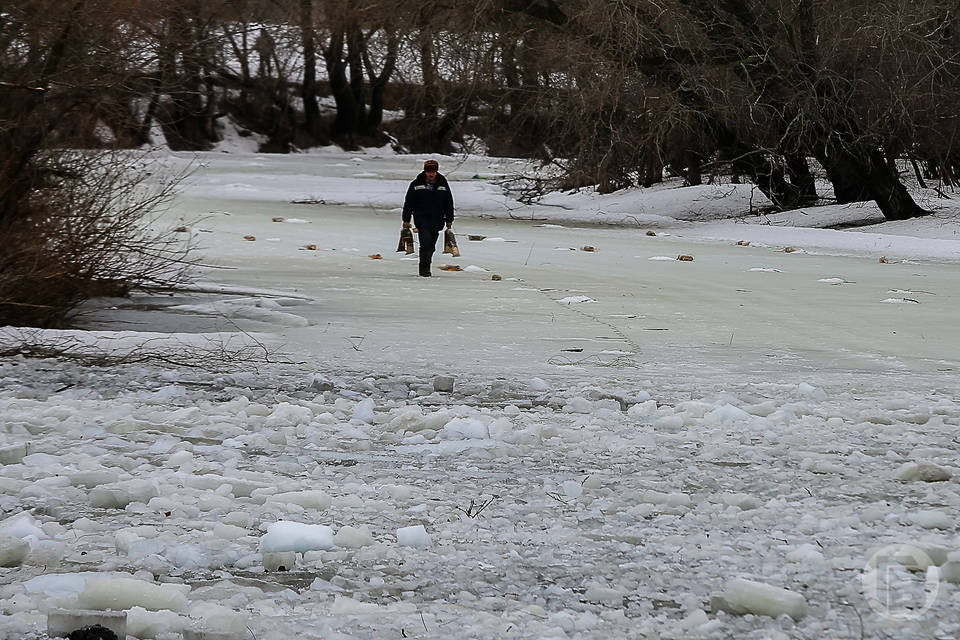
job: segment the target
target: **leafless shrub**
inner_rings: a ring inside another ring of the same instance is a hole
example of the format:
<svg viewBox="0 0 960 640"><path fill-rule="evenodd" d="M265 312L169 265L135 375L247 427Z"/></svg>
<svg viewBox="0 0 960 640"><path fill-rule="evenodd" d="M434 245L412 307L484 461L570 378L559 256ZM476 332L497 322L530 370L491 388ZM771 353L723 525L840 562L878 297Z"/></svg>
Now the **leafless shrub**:
<svg viewBox="0 0 960 640"><path fill-rule="evenodd" d="M4 241L0 246L0 324L46 327L66 327L77 304L98 296L126 296L131 290L173 285L186 281L191 269L191 246L171 230L159 224L158 217L173 196L183 174L157 175L146 154L100 151L74 151L55 149L37 152L28 167L36 176L31 189L18 201L18 215L3 219L2 229Z"/></svg>
<svg viewBox="0 0 960 640"><path fill-rule="evenodd" d="M503 191L516 200L526 205L534 204L549 193L558 191L562 189L567 180L565 163L555 159L549 166L536 170L512 174L496 181Z"/></svg>

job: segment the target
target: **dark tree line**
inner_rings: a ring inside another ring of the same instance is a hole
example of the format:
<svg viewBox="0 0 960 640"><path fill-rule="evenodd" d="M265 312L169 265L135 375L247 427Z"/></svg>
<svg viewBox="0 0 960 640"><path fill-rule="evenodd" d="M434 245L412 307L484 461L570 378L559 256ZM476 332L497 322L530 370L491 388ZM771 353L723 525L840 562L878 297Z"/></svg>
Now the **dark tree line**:
<svg viewBox="0 0 960 640"><path fill-rule="evenodd" d="M958 80L958 20L953 2L881 0L482 0L478 2L351 0L135 0L15 2L59 8L54 15L115 13L98 31L113 38L117 48L139 52L126 63L115 57L129 81L115 87L112 108L126 104L126 112L109 120L121 141L144 143L150 122L160 122L174 148L204 149L218 140L217 119L228 113L244 126L269 136L265 151L284 151L332 142L348 148L385 142L387 132L409 149L446 151L466 134L479 137L497 152L564 159L570 185L597 184L603 191L658 181L665 167L696 185L706 173L725 171L752 181L781 209L818 201L810 160L824 167L839 202L875 199L890 220L923 214L899 183L897 159L915 164L919 176L953 185L960 163L956 147ZM384 112L400 113L384 124Z"/></svg>
<svg viewBox="0 0 960 640"><path fill-rule="evenodd" d="M569 42L569 50L551 58L556 84L545 91L536 82L523 83L530 108L511 117L535 118L548 112L539 105L556 100L553 141L570 140L570 148L553 150L574 160L571 179L609 190L656 180L666 165L684 173L690 184L699 183L705 170L723 169L749 178L780 208L792 208L819 200L808 161L813 158L825 169L839 203L874 199L888 219L903 219L927 213L915 204L900 182L896 160L910 160L928 176L953 185L958 156L955 144L960 43L955 3L935 2L776 0L683 0L604 2L546 0L542 2L490 2L487 12L512 12L526 29L550 25L552 43Z"/></svg>

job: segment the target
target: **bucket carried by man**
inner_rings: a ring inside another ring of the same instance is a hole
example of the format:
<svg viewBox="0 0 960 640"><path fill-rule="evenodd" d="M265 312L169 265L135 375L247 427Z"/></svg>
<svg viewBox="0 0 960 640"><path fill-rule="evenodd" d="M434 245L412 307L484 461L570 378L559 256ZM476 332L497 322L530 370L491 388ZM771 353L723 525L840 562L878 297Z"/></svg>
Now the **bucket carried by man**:
<svg viewBox="0 0 960 640"><path fill-rule="evenodd" d="M407 255L414 253L414 241L411 229L407 228L401 229L397 252L404 251Z"/></svg>
<svg viewBox="0 0 960 640"><path fill-rule="evenodd" d="M443 254L451 254L455 257L460 257L460 252L458 248L456 238L454 232L449 228L444 231L444 247Z"/></svg>

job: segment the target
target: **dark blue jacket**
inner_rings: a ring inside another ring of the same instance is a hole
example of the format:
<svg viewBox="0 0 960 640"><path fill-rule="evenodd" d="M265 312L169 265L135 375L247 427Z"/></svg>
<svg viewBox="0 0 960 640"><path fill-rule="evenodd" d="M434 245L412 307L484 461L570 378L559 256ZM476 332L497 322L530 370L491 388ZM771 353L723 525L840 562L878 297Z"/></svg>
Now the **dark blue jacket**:
<svg viewBox="0 0 960 640"><path fill-rule="evenodd" d="M402 214L402 220L409 223L412 215L416 227L426 229L441 230L445 223L452 223L454 218L454 205L452 195L446 178L441 174L437 174L436 181L431 185L427 184L425 173L421 172L410 184L405 197Z"/></svg>

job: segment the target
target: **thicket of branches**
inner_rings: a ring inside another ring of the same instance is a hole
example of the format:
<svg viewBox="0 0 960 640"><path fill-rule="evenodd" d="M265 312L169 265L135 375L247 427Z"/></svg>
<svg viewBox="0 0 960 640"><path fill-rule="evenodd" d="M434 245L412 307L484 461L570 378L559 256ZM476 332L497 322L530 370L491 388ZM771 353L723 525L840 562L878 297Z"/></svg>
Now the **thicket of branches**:
<svg viewBox="0 0 960 640"><path fill-rule="evenodd" d="M960 170L957 105L960 101L960 24L954 0L502 0L430 0L8 0L0 10L0 231L5 239L0 286L0 321L30 322L28 309L65 304L42 299L20 300L18 290L35 290L35 282L55 282L66 304L104 290L123 290L153 275L93 267L97 259L65 247L92 246L76 234L129 228L108 195L128 179L123 173L82 165L94 156L61 151L68 148L138 147L151 141L151 127L159 126L174 149L207 149L219 139L223 116L267 138L262 151L279 151L335 143L347 148L392 141L412 151L449 152L455 142L479 139L494 153L541 158L563 167L563 187L596 185L603 191L657 182L670 172L696 185L708 174L723 173L754 182L780 209L808 205L833 195L839 203L874 199L889 220L926 214L902 186L899 169L912 166L918 179L953 186ZM823 166L834 194L818 193L810 162ZM112 248L143 252L146 244L127 241L123 231ZM52 325L64 322L63 310L33 320ZM157 197L125 211L148 215ZM24 278L15 274L33 262L44 267Z"/></svg>
<svg viewBox="0 0 960 640"><path fill-rule="evenodd" d="M185 259L189 249L170 234L152 229L153 216L170 198L176 178L159 179L130 152L75 150L97 141L93 135L99 121L110 121L126 143L136 139L136 122L130 110L137 95L142 59L124 29L136 15L133 5L122 2L63 2L34 0L5 3L0 21L0 183L0 324L62 328L78 304L95 296L124 296L133 288L180 281L189 265Z"/></svg>

